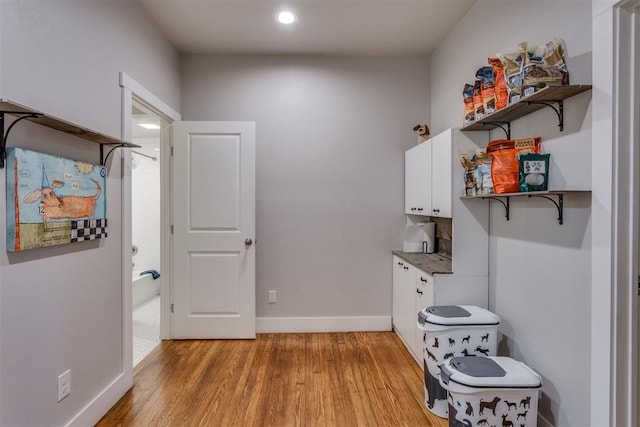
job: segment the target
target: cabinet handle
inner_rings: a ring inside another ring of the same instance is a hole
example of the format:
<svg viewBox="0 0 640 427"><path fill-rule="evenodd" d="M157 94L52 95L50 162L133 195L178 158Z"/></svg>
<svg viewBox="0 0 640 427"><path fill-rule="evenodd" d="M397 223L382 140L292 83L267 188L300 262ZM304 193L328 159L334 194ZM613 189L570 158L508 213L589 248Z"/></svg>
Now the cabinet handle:
<svg viewBox="0 0 640 427"><path fill-rule="evenodd" d="M415 208L411 208L411 211L416 211L417 208L413 207Z"/></svg>
<svg viewBox="0 0 640 427"><path fill-rule="evenodd" d="M403 267L405 271L406 270L410 269L406 266Z"/></svg>
<svg viewBox="0 0 640 427"><path fill-rule="evenodd" d="M403 263L401 262L396 263L400 266L403 266Z"/></svg>
<svg viewBox="0 0 640 427"><path fill-rule="evenodd" d="M423 291L419 290L421 289L416 289L416 292L421 295L423 295Z"/></svg>
<svg viewBox="0 0 640 427"><path fill-rule="evenodd" d="M441 211L438 209L433 209L434 214L435 213L439 213Z"/></svg>
<svg viewBox="0 0 640 427"><path fill-rule="evenodd" d="M420 279L422 282L428 282L428 280L421 276Z"/></svg>
<svg viewBox="0 0 640 427"><path fill-rule="evenodd" d="M423 210L423 208L418 208L417 210L420 212L424 211Z"/></svg>

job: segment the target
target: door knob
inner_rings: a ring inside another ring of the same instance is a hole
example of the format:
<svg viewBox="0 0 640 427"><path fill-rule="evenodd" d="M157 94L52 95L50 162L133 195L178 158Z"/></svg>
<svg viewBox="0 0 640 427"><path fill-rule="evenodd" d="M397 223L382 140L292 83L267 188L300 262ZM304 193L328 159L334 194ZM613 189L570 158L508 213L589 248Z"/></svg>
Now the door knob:
<svg viewBox="0 0 640 427"><path fill-rule="evenodd" d="M246 238L244 242L245 245L247 246L251 246L253 242L251 238Z"/></svg>

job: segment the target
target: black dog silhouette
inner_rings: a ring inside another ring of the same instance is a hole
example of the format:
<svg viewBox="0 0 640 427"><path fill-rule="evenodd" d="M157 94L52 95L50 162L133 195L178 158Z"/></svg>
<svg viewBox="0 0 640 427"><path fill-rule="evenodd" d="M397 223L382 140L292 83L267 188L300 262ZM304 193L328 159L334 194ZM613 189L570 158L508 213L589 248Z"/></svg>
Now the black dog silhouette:
<svg viewBox="0 0 640 427"><path fill-rule="evenodd" d="M479 352L486 356L488 356L489 352L489 349L485 349L479 346L473 351L478 352Z"/></svg>
<svg viewBox="0 0 640 427"><path fill-rule="evenodd" d="M507 415L501 415L502 419L502 427L513 427L513 423L509 420L506 419Z"/></svg>
<svg viewBox="0 0 640 427"><path fill-rule="evenodd" d="M462 342L463 344L466 340L467 343L469 343L470 337L470 335L469 335L465 337L463 337Z"/></svg>
<svg viewBox="0 0 640 427"><path fill-rule="evenodd" d="M518 413L517 415L517 419L524 418L522 419L526 420L526 416L528 412L529 411L525 411L522 413Z"/></svg>
<svg viewBox="0 0 640 427"><path fill-rule="evenodd" d="M437 348L439 347L439 344L438 337L434 337L434 342L432 346L432 347ZM426 334L425 335L426 337Z"/></svg>
<svg viewBox="0 0 640 427"><path fill-rule="evenodd" d="M453 347L455 344L455 340L451 338L449 338L448 337L449 347Z"/></svg>
<svg viewBox="0 0 640 427"><path fill-rule="evenodd" d="M437 361L436 357L430 352L426 349L425 350L427 354L427 357L435 361Z"/></svg>
<svg viewBox="0 0 640 427"><path fill-rule="evenodd" d="M483 412L485 408L491 409L494 417L496 414L495 412L497 404L501 399L499 397L495 397L492 401L488 402L486 402L482 399L480 399L479 414L479 415L483 415Z"/></svg>
<svg viewBox="0 0 640 427"><path fill-rule="evenodd" d="M486 335L481 336L481 342L488 342L489 334L488 332Z"/></svg>
<svg viewBox="0 0 640 427"><path fill-rule="evenodd" d="M508 408L506 409L511 410L513 406L513 409L517 409L517 402L510 402L506 400L504 400L508 407Z"/></svg>
<svg viewBox="0 0 640 427"><path fill-rule="evenodd" d="M520 401L520 407L527 409L530 409L530 404L531 398L530 396L526 398L525 398Z"/></svg>
<svg viewBox="0 0 640 427"><path fill-rule="evenodd" d="M466 402L467 407L466 408L466 412L465 410L466 415L471 416L474 414L473 409L470 403L468 402Z"/></svg>

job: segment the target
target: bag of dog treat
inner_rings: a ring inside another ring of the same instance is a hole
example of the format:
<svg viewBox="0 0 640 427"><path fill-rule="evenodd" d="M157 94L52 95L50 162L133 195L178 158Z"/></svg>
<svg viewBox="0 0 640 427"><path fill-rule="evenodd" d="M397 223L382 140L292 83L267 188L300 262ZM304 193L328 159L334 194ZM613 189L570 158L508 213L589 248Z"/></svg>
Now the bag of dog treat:
<svg viewBox="0 0 640 427"><path fill-rule="evenodd" d="M505 80L508 91L508 105L520 101L522 87L521 64L522 60L520 52L517 53L510 53L504 54L498 53L497 55L503 66Z"/></svg>
<svg viewBox="0 0 640 427"><path fill-rule="evenodd" d="M550 154L526 154L521 156L520 157L519 165L520 185L520 192L543 191L547 191L548 187L548 175Z"/></svg>
<svg viewBox="0 0 640 427"><path fill-rule="evenodd" d="M465 84L463 92L464 108L464 117L463 122L464 126L468 125L475 121L475 113L473 96L474 90L474 86L470 84Z"/></svg>
<svg viewBox="0 0 640 427"><path fill-rule="evenodd" d="M487 153L485 149L476 149L476 162L475 177L477 189L476 191L477 195L487 195L495 193L494 192L491 171L492 158Z"/></svg>
<svg viewBox="0 0 640 427"><path fill-rule="evenodd" d="M527 48L527 62L522 64L522 83L525 88L531 87L537 90L547 86L557 86L569 84L569 73L564 58L564 52L561 43L558 39L554 39L542 45Z"/></svg>
<svg viewBox="0 0 640 427"><path fill-rule="evenodd" d="M459 149L459 159L460 163L464 169L464 196L476 196L476 188L477 188L475 172L476 166L476 154L475 149Z"/></svg>
<svg viewBox="0 0 640 427"><path fill-rule="evenodd" d="M484 106L482 98L481 87L482 87L481 80L476 79L474 84L473 99L475 120L479 120L485 117L485 113Z"/></svg>
<svg viewBox="0 0 640 427"><path fill-rule="evenodd" d="M496 100L494 84L495 77L494 76L493 68L488 65L477 70L475 77L481 81L481 93L485 115L488 115L496 111Z"/></svg>
<svg viewBox="0 0 640 427"><path fill-rule="evenodd" d="M541 137L535 137L533 138L527 138L511 140L494 140L489 143L486 150L487 154L492 157L491 170L491 174L495 194L512 193L519 192L519 171L520 167L519 162L521 156L527 154L540 154Z"/></svg>
<svg viewBox="0 0 640 427"><path fill-rule="evenodd" d="M509 96L504 74L504 68L499 58L495 57L489 57L488 60L493 69L495 78L494 79L494 86L496 105L496 110L499 110L503 108L508 105Z"/></svg>

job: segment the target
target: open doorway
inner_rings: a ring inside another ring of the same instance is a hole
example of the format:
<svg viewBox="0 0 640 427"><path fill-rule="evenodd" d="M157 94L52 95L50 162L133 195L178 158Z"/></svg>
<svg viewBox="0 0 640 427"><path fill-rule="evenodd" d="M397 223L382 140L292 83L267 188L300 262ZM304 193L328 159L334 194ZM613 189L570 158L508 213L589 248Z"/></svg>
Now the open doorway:
<svg viewBox="0 0 640 427"><path fill-rule="evenodd" d="M164 279L161 258L161 139L162 131L167 125L167 121L134 97L131 110L131 127L132 142L141 147L131 150L132 265L133 346L133 364L134 368L160 341L161 284Z"/></svg>

